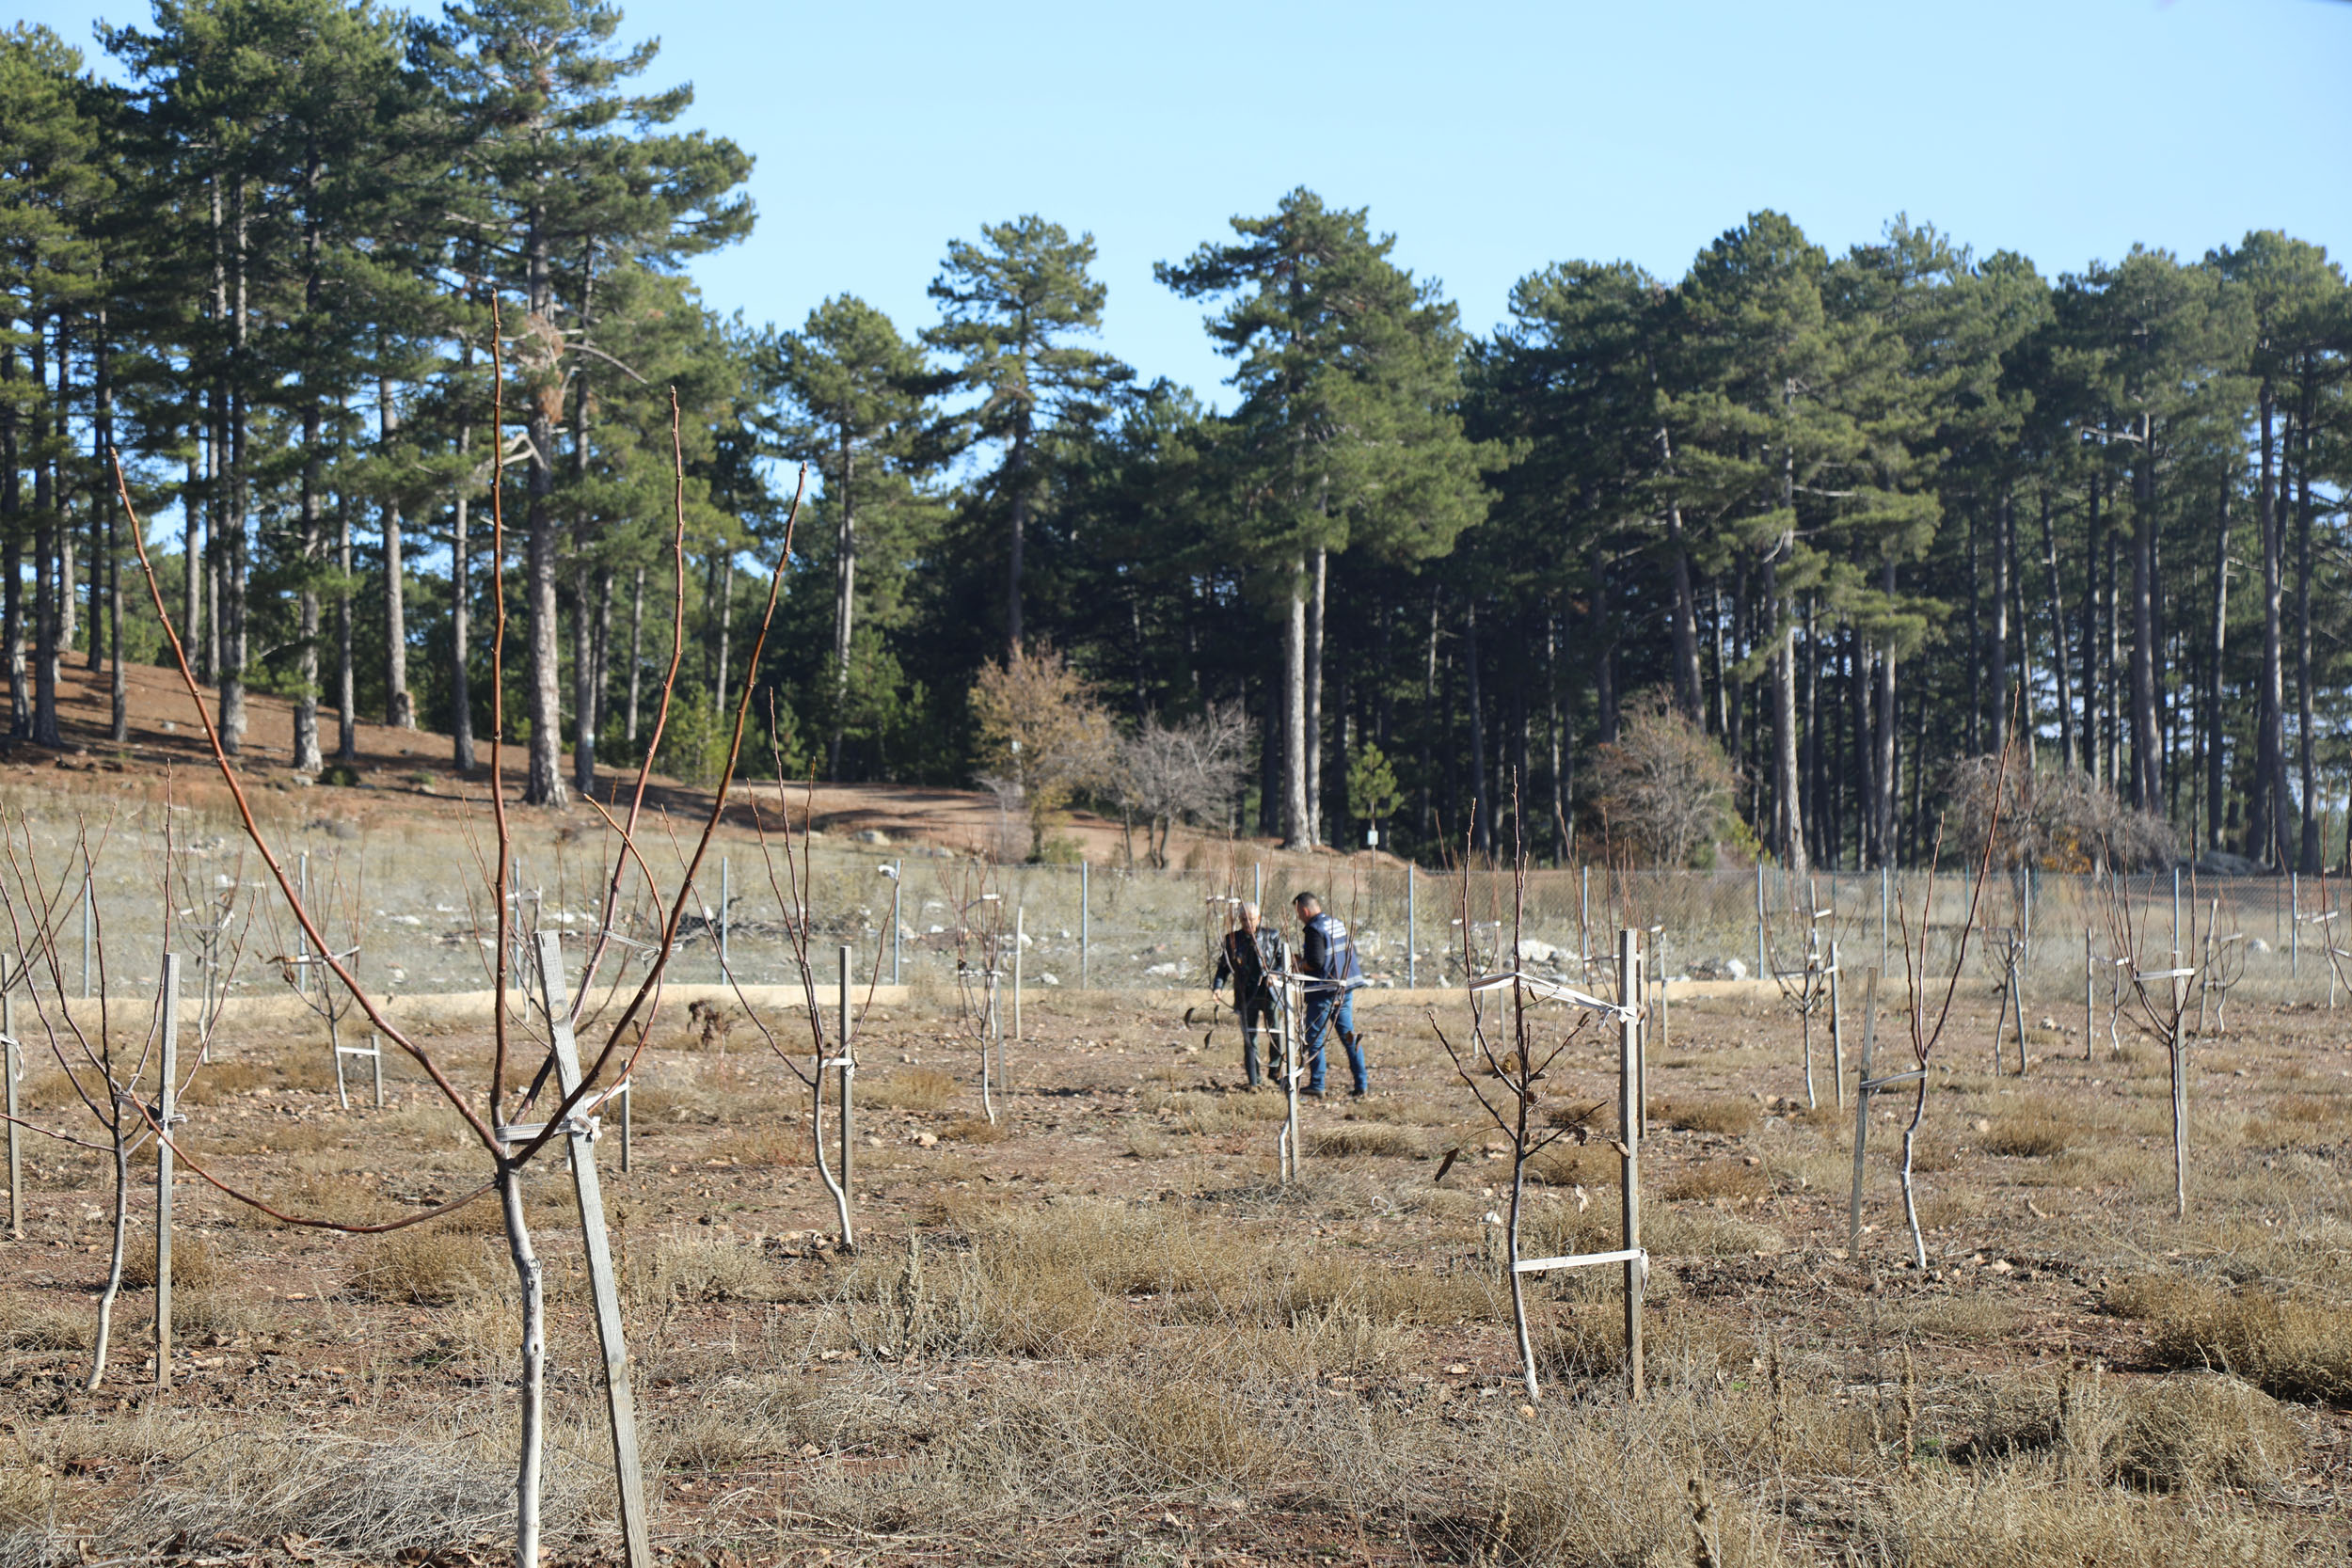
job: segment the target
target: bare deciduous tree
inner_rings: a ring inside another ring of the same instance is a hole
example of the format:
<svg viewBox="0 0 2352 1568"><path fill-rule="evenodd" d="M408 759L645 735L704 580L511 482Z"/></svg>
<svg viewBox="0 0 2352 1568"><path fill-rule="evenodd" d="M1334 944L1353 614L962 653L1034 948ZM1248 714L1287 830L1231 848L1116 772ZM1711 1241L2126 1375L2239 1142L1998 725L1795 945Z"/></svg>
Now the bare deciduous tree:
<svg viewBox="0 0 2352 1568"><path fill-rule="evenodd" d="M1178 820L1197 825L1226 818L1247 774L1251 728L1245 710L1236 704L1210 704L1203 714L1167 721L1148 716L1133 735L1120 739L1112 787L1130 822L1139 818L1146 828L1146 855L1152 865L1166 868L1168 832Z"/></svg>

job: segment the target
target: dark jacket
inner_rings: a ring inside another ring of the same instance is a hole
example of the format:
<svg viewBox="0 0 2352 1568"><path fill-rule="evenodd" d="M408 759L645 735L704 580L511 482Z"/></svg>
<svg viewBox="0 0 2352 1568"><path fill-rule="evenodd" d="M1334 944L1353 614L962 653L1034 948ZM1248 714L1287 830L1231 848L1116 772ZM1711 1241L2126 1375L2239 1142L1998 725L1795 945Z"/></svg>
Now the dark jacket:
<svg viewBox="0 0 2352 1568"><path fill-rule="evenodd" d="M1253 938L1247 929L1237 928L1227 933L1222 942L1212 989L1220 988L1230 976L1234 982L1236 999L1260 993L1270 986L1268 976L1279 967L1279 936L1263 925Z"/></svg>
<svg viewBox="0 0 2352 1568"><path fill-rule="evenodd" d="M1300 968L1310 978L1309 990L1327 993L1349 990L1363 984L1363 973L1354 941L1344 924L1327 911L1305 923Z"/></svg>

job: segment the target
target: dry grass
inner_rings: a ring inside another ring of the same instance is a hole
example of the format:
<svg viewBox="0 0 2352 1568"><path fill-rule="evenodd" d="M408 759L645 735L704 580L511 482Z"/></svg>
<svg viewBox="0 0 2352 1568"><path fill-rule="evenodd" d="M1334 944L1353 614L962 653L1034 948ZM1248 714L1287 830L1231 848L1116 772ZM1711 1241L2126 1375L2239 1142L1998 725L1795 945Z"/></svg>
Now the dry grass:
<svg viewBox="0 0 2352 1568"><path fill-rule="evenodd" d="M1734 1136L1751 1133L1759 1119L1759 1108L1753 1101L1731 1097L1661 1100L1652 1106L1651 1115L1665 1125L1677 1130Z"/></svg>
<svg viewBox="0 0 2352 1568"><path fill-rule="evenodd" d="M1421 1135L1402 1126L1378 1122L1350 1122L1309 1133L1307 1141L1310 1152L1317 1157L1337 1158L1359 1156L1396 1158L1414 1158L1425 1153Z"/></svg>
<svg viewBox="0 0 2352 1568"><path fill-rule="evenodd" d="M2273 1395L2286 1399L2340 1402L2352 1397L2352 1335L2346 1334L2342 1310L2263 1286L2229 1289L2218 1284L2171 1275L2143 1275L2107 1292L2108 1309L2151 1323L2153 1357L2159 1366L2227 1371Z"/></svg>
<svg viewBox="0 0 2352 1568"><path fill-rule="evenodd" d="M414 1227L371 1239L364 1245L347 1279L348 1291L361 1300L444 1307L486 1290L494 1279L496 1266L489 1247L478 1234L437 1226Z"/></svg>
<svg viewBox="0 0 2352 1568"><path fill-rule="evenodd" d="M869 1078L862 1071L858 1075L857 1100L863 1104L906 1111L932 1113L944 1111L957 1100L961 1085L951 1075L933 1069L912 1067Z"/></svg>
<svg viewBox="0 0 2352 1568"><path fill-rule="evenodd" d="M2064 1152L2069 1146L2070 1124L2042 1107L2034 1106L2005 1114L1994 1121L1990 1132L1979 1136L1978 1143L1985 1153L2006 1157L2044 1158Z"/></svg>
<svg viewBox="0 0 2352 1568"><path fill-rule="evenodd" d="M1670 1201L1712 1203L1733 1205L1750 1203L1769 1196L1772 1186L1761 1169L1738 1161L1719 1160L1676 1172L1663 1185L1662 1196Z"/></svg>
<svg viewBox="0 0 2352 1568"><path fill-rule="evenodd" d="M175 1288L201 1291L221 1283L227 1272L220 1250L203 1236L174 1228L171 1273ZM151 1236L134 1236L124 1259L124 1283L132 1289L151 1289L155 1285L154 1252Z"/></svg>
<svg viewBox="0 0 2352 1568"><path fill-rule="evenodd" d="M655 1302L688 1303L766 1300L774 1298L779 1283L774 1270L751 1245L712 1238L666 1238L656 1247L650 1271L642 1278L641 1298Z"/></svg>
<svg viewBox="0 0 2352 1568"><path fill-rule="evenodd" d="M971 1144L990 1144L1001 1141L1012 1135L1010 1126L1003 1120L992 1122L984 1117L964 1117L950 1122L940 1131L939 1136L944 1140Z"/></svg>

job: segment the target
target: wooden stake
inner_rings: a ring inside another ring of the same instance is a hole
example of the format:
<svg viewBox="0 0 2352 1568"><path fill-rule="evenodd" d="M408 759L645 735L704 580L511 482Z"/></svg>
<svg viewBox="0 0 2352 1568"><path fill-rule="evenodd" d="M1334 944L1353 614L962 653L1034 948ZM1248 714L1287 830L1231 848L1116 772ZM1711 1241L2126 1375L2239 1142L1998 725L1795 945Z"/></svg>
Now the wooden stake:
<svg viewBox="0 0 2352 1568"><path fill-rule="evenodd" d="M1870 1091L1861 1086L1868 1081L1875 1042L1875 994L1880 972L1874 969L1865 973L1865 1032L1858 1069L1855 1101L1856 1118L1853 1142L1852 1182L1850 1209L1849 1259L1858 1258Z"/></svg>
<svg viewBox="0 0 2352 1568"><path fill-rule="evenodd" d="M1830 1030L1833 1063L1833 1086L1836 1105L1842 1109L1845 1102L1844 1068L1842 1031L1841 961L1838 943L1834 939L1831 943L1829 975Z"/></svg>
<svg viewBox="0 0 2352 1568"><path fill-rule="evenodd" d="M0 1041L5 1043L5 1062L0 1064L0 1076L5 1076L5 1101L8 1117L7 1139L9 1194L9 1226L12 1239L23 1240L24 1205L21 1143L19 1086L23 1070L22 1053L13 1029L15 1003L12 988L16 977L12 957L0 953Z"/></svg>
<svg viewBox="0 0 2352 1568"><path fill-rule="evenodd" d="M1629 1396L1640 1401L1645 1392L1642 1321L1645 1263L1641 1257L1639 1155L1643 1112L1640 1074L1644 976L1641 960L1641 932L1629 928L1621 930L1619 941L1620 1129L1622 1247L1631 1254L1624 1263L1624 1323Z"/></svg>
<svg viewBox="0 0 2352 1568"><path fill-rule="evenodd" d="M180 1024L181 956L173 952L164 955L162 1006L160 1024L160 1088L156 1118L167 1136L158 1138L156 1177L155 1300L154 1315L156 1384L159 1388L169 1386L172 1344L172 1248L174 1153L167 1137L178 1117L176 1114L177 1043Z"/></svg>
<svg viewBox="0 0 2352 1568"><path fill-rule="evenodd" d="M594 1132L577 1117L566 1132L604 1370L626 1560L630 1568L652 1568L654 1561L648 1531L628 1357L594 1149ZM581 1069L572 1026L559 934L547 930L538 934L538 964L562 1094L568 1097L580 1086Z"/></svg>
<svg viewBox="0 0 2352 1568"><path fill-rule="evenodd" d="M838 948L839 971L837 995L837 1057L840 1074L839 1148L842 1185L845 1195L853 1189L853 1143L854 1135L853 1084L854 1063L850 1037L852 1014L851 1007L852 949L846 943ZM844 1247L850 1246L850 1238L844 1232Z"/></svg>

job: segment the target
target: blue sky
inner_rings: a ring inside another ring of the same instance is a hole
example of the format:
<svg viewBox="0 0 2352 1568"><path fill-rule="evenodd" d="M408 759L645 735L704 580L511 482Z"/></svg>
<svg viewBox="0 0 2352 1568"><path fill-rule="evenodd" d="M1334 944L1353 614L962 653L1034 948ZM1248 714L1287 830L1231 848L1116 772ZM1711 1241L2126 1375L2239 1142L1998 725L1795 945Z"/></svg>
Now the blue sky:
<svg viewBox="0 0 2352 1568"><path fill-rule="evenodd" d="M2322 0L1995 0L1962 7L1893 2L1389 5L1202 2L1181 8L1032 3L792 6L675 0L632 8L624 31L663 39L649 83L696 85L691 122L733 137L755 155L759 230L745 245L696 264L712 305L792 325L832 293L861 293L912 330L932 318L925 292L949 238L1027 211L1095 234L1109 297L1103 343L1150 376L1166 375L1214 397L1227 368L1200 332L1200 311L1156 286L1150 272L1304 183L1336 203L1366 206L1405 266L1442 281L1473 331L1498 323L1515 279L1551 260L1626 258L1670 278L1713 236L1762 206L1785 210L1833 250L1874 236L1899 211L1985 251L2017 248L2052 275L2121 255L2136 241L2194 256L2265 226L2352 252L2352 6ZM31 0L19 12L87 45L93 19L143 20L136 3Z"/></svg>

